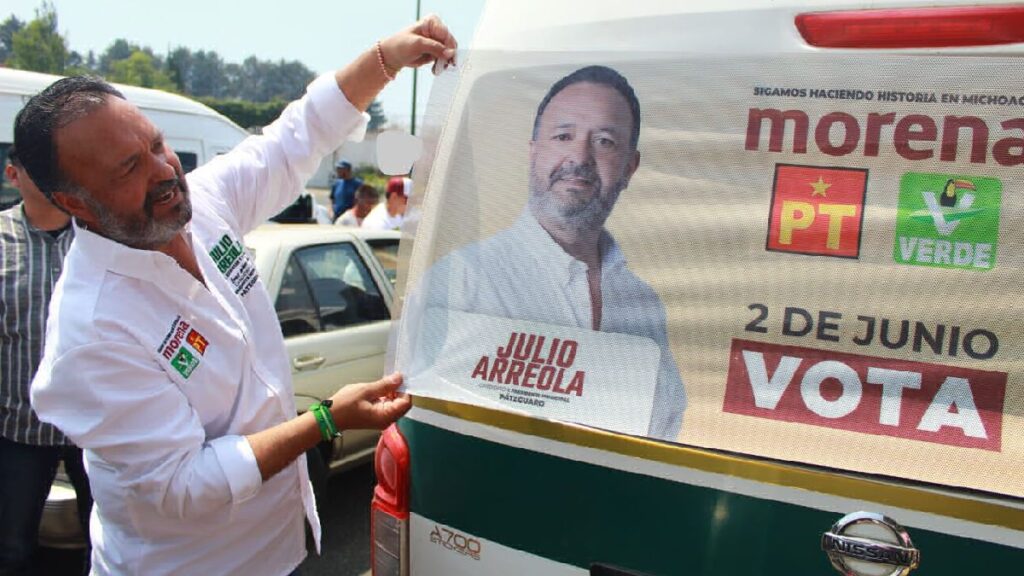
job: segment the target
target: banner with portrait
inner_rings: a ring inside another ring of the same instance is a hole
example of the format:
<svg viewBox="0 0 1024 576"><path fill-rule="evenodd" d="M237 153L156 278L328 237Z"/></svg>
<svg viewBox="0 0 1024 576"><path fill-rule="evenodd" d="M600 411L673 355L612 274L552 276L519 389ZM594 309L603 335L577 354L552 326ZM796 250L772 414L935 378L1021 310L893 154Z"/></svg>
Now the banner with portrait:
<svg viewBox="0 0 1024 576"><path fill-rule="evenodd" d="M1024 497L1024 317L1020 300L1024 239L1024 204L1015 200L1024 180L1024 95L1018 79L1004 76L1015 62L967 57L824 55L701 57L682 54L476 53L458 73L437 80L425 128L428 153L418 165L408 234L414 239L403 263L404 300L392 352L411 392L684 444Z"/></svg>

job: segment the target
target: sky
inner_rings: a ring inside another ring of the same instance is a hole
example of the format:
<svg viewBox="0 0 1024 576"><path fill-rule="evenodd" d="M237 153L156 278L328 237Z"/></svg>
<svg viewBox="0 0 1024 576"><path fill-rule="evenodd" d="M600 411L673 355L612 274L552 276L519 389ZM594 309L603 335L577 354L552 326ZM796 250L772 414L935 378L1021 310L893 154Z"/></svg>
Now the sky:
<svg viewBox="0 0 1024 576"><path fill-rule="evenodd" d="M155 53L164 55L179 45L194 50L214 50L227 62L240 62L252 55L264 60L298 60L317 73L334 70L341 67L375 42L415 22L416 0L250 0L246 2L219 0L176 0L165 2L146 0L52 0L58 15L58 28L68 41L69 49L85 54L91 49L98 55L118 38L152 48ZM483 8L484 0L421 0L421 14L435 13L442 18L459 41L460 49L471 47L473 33ZM389 122L408 126L412 105L412 70L406 70L379 95ZM42 0L4 0L0 9L0 22L12 14L22 21L32 20ZM430 69L420 69L417 93L417 116L420 120L426 108L431 81Z"/></svg>

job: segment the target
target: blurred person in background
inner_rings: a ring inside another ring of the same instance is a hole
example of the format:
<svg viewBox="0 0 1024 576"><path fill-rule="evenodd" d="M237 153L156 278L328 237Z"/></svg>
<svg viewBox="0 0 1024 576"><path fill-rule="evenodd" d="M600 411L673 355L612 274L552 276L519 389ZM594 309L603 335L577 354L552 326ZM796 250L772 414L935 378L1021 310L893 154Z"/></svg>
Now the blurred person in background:
<svg viewBox="0 0 1024 576"><path fill-rule="evenodd" d="M408 200L412 190L412 180L406 177L391 177L388 182L385 202L379 204L371 210L362 222L361 227L369 229L392 230L399 230L403 222Z"/></svg>
<svg viewBox="0 0 1024 576"><path fill-rule="evenodd" d="M356 194L356 201L355 205L340 216L335 222L337 226L359 227L366 217L379 202L380 198L379 192L374 186L367 184L362 184Z"/></svg>
<svg viewBox="0 0 1024 576"><path fill-rule="evenodd" d="M336 178L329 195L332 202L333 214L335 220L355 205L355 196L357 191L363 183L362 179L358 178L353 175L351 163L346 160L340 160L335 164L336 174Z"/></svg>

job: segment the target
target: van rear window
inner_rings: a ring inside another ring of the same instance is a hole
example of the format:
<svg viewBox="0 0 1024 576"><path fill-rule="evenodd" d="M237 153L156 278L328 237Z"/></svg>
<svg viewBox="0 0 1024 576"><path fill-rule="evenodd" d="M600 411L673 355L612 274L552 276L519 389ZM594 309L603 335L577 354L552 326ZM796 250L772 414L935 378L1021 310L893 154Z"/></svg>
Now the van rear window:
<svg viewBox="0 0 1024 576"><path fill-rule="evenodd" d="M188 173L195 169L198 165L198 157L196 153L183 151L175 151L175 153L178 157L183 169L184 173Z"/></svg>

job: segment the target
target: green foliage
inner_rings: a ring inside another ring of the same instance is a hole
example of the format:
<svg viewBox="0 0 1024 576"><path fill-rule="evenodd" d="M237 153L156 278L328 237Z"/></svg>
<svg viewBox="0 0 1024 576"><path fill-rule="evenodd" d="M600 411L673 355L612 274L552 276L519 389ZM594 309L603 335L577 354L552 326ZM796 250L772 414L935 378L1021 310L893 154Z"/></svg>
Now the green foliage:
<svg viewBox="0 0 1024 576"><path fill-rule="evenodd" d="M375 187L383 199L385 195L388 181L390 177L380 173L376 167L372 165L360 165L353 170L353 175L363 180L364 183L369 184Z"/></svg>
<svg viewBox="0 0 1024 576"><path fill-rule="evenodd" d="M112 61L107 76L108 81L144 87L170 91L174 91L176 87L169 77L162 69L157 67L152 56L140 50L136 50L126 59Z"/></svg>
<svg viewBox="0 0 1024 576"><path fill-rule="evenodd" d="M36 12L36 18L11 35L11 51L6 63L9 67L47 73L60 74L64 72L68 52L65 40L57 30L57 14L51 2L44 2Z"/></svg>
<svg viewBox="0 0 1024 576"><path fill-rule="evenodd" d="M195 98L212 107L242 126L250 128L265 126L278 117L286 103L301 96L315 75L309 68L297 61L265 61L252 56L240 63L227 63L213 50L193 51L186 47L177 47L164 57L155 53L151 48L139 45L122 38L115 39L98 57L90 51L87 55L69 50L65 39L58 31L56 10L50 0L44 0L32 21L25 23L12 15L0 23L0 64L15 68L58 74L96 74L104 76L108 81L176 92ZM388 120L379 101L374 101L368 111L371 117L368 130L382 131Z"/></svg>
<svg viewBox="0 0 1024 576"><path fill-rule="evenodd" d="M12 14L0 24L0 64L3 64L9 57L12 51L12 44L13 34L23 29L25 24Z"/></svg>
<svg viewBox="0 0 1024 576"><path fill-rule="evenodd" d="M234 99L223 99L208 97L195 98L205 105L209 106L241 126L245 128L250 129L264 126L270 123L279 116L288 102L281 100L276 100L269 102L256 102Z"/></svg>

